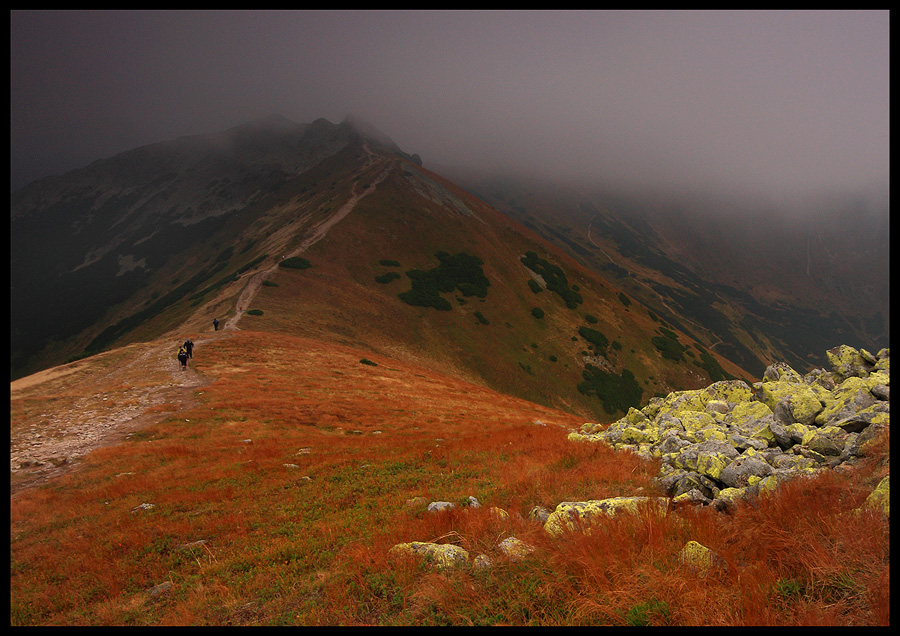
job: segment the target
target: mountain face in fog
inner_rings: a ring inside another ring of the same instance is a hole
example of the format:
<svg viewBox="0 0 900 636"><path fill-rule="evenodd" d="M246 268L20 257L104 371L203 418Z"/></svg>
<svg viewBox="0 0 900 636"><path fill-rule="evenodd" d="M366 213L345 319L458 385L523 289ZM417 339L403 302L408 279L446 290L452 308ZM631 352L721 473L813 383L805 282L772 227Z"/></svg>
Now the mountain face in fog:
<svg viewBox="0 0 900 636"><path fill-rule="evenodd" d="M27 356L55 340L63 340L96 322L109 306L127 299L175 255L188 252L197 241L210 235L295 175L305 171L359 139L361 134L348 124L335 125L323 119L307 124L295 124L278 115L215 134L186 137L125 152L63 175L41 179L11 195L11 336L14 355Z"/></svg>
<svg viewBox="0 0 900 636"><path fill-rule="evenodd" d="M401 152L385 135L368 129L364 135L351 123L298 126L277 117L214 135L145 147L33 185L13 197L13 250L11 370L14 376L136 342L202 333L214 317L230 328L271 330L366 348L462 377L501 392L584 414L624 412L645 397L729 377L750 378L745 369L705 349L525 227L440 176L421 167L418 157Z"/></svg>
<svg viewBox="0 0 900 636"><path fill-rule="evenodd" d="M511 181L468 180L468 192L422 167L418 156L404 153L387 136L354 118L335 125L323 119L300 125L276 115L216 134L182 138L129 151L60 176L40 180L11 195L11 373L15 376L136 340L153 338L180 325L232 312L247 275L278 258L276 252L334 224L333 215L362 188L378 186L359 209L310 250L329 265L310 274L292 305L277 299L292 330L302 315L303 331L436 360L522 396L587 408L578 385L608 374L650 395L726 377L758 377L771 360L785 360L799 368L825 364L817 357L837 343L877 350L888 345L887 241L879 209L864 215L865 201L850 200L808 223L758 211L727 218L710 212L723 204L672 196L653 199ZM487 298L431 301L452 312L411 313L397 281L441 279L456 262L482 262L492 290ZM387 271L381 261L402 263L408 273Z"/></svg>
<svg viewBox="0 0 900 636"><path fill-rule="evenodd" d="M790 203L777 203L761 198L675 192L613 191L587 186L468 175L459 180L494 206L546 236L586 265L617 282L645 304L747 368L759 371L771 360L789 360L799 368L824 364L821 355L830 342L845 342L876 351L889 345L889 201L885 188L798 198Z"/></svg>

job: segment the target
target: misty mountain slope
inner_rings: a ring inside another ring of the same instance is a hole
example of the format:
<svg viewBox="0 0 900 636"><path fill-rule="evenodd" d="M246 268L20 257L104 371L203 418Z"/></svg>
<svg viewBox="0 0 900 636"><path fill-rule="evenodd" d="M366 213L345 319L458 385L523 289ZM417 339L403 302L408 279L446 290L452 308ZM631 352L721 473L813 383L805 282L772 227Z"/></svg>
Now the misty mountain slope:
<svg viewBox="0 0 900 636"><path fill-rule="evenodd" d="M150 215L117 235L114 229L142 216L138 204L103 207L102 201L153 191L159 185L144 172L103 196L73 198L80 206L49 206L18 214L13 228L20 237L32 218L67 220L52 242L65 258L36 257L15 251L13 293L28 301L14 310L12 371L22 373L130 342L155 339L164 334L209 329L212 316L224 322L242 311L239 329L282 330L371 348L437 368L507 393L574 412L615 414L651 396L731 376L748 377L748 371L703 347L525 227L433 173L380 136L378 141L354 133L348 124L328 125L320 121L311 146L333 148L331 141L344 135L350 142L311 167L270 180L284 145L276 144L271 162L261 162L262 151L251 150L243 197L225 197L218 211L197 221L196 206L181 205L182 215ZM244 148L262 149L274 139L296 139L297 130L280 131L264 125L256 138L242 126ZM172 179L173 184L196 183L196 172L215 174L218 154ZM237 305L251 279L274 268L247 308ZM277 268L281 258L301 249L308 269ZM96 246L115 246L93 264L80 266ZM29 263L45 277L44 283L21 273ZM85 191L95 193L87 174L79 176ZM104 232L95 220L101 210L108 222ZM42 352L28 347L33 342L47 343ZM65 227L74 237L65 251ZM78 231L93 224L98 233ZM49 187L58 202L66 198ZM367 195L346 208L364 190ZM20 293L33 281L36 289ZM153 244L156 236L172 237Z"/></svg>
<svg viewBox="0 0 900 636"><path fill-rule="evenodd" d="M847 342L876 351L889 343L889 246L886 199L858 197L818 200L812 210L794 211L794 218L756 202L696 197L598 194L596 189L535 183L511 179L468 178L464 183L487 201L542 234L584 264L625 289L651 309L710 347L758 375L772 360L787 360L801 369L825 364L821 357L831 342Z"/></svg>
<svg viewBox="0 0 900 636"><path fill-rule="evenodd" d="M195 288L215 274L225 274L235 253L252 249L250 243L231 245L235 235L261 208L257 204L293 178L362 137L352 126L319 120L307 125L294 124L276 115L217 134L194 136L144 147L93 163L86 168L36 182L11 195L11 368L14 374L30 369L28 361L49 344L53 350L73 335L92 329L108 309L145 290L157 300L178 289L176 281L185 284L184 292ZM190 264L182 273L171 259ZM68 355L80 353L76 346ZM204 251L215 249L213 257Z"/></svg>
<svg viewBox="0 0 900 636"><path fill-rule="evenodd" d="M263 315L245 315L239 324L242 329L280 330L328 339L429 365L504 392L568 410L589 413L597 409L626 410L627 395L648 397L674 387L687 387L710 378L703 352L695 349L674 359L665 358L652 339L664 339L665 325L584 268L526 228L433 173L398 158L388 177L343 220L303 254L312 266L304 270L280 269L260 290L252 303ZM456 267L463 278L431 296L431 301L411 304L418 281L431 276L452 278ZM523 259L536 268L558 266L574 299L569 304ZM722 359L710 367L722 373L719 363L736 375L747 375L739 368ZM617 386L622 402L616 403ZM595 395L598 386L604 400Z"/></svg>

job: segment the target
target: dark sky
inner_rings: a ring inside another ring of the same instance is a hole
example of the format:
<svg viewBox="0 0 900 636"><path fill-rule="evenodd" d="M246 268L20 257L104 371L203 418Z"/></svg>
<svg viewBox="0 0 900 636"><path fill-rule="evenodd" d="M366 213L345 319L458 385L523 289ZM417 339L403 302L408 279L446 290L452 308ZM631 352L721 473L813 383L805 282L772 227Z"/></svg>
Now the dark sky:
<svg viewBox="0 0 900 636"><path fill-rule="evenodd" d="M407 152L420 154L427 167L501 168L554 177L601 177L627 184L733 189L793 194L887 182L889 170L889 16L887 11L739 12L537 12L248 11L178 12L11 11L11 189L128 149L181 136L218 131L276 112L300 124L322 117L336 123L352 113L373 123Z"/></svg>

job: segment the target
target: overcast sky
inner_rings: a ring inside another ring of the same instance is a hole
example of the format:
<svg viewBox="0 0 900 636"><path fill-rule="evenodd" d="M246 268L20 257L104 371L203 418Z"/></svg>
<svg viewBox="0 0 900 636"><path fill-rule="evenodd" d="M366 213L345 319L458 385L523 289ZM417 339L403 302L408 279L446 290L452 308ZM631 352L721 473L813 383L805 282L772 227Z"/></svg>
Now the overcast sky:
<svg viewBox="0 0 900 636"><path fill-rule="evenodd" d="M729 187L787 194L888 181L889 168L889 12L604 12L389 12L385 11L165 12L11 12L11 189L135 147L183 136L218 131L276 112L300 124L322 117L336 123L351 113L368 120L409 153L419 153L427 167L458 165L473 168L502 168L553 177L601 176L606 180L697 188Z"/></svg>

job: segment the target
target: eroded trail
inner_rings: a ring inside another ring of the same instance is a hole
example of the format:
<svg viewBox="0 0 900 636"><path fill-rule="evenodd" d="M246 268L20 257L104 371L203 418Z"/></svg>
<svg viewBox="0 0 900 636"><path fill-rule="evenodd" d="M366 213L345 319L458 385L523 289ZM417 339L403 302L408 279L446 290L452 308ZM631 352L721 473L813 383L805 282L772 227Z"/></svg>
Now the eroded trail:
<svg viewBox="0 0 900 636"><path fill-rule="evenodd" d="M193 392L211 381L195 372L190 361L184 371L176 357L179 341L161 340L134 344L94 357L89 364L77 362L47 370L11 383L10 472L11 494L54 478L78 466L79 459L98 448L119 442L131 433L159 421L170 414L197 405ZM219 332L195 339L195 355L201 355L204 343L229 335Z"/></svg>
<svg viewBox="0 0 900 636"><path fill-rule="evenodd" d="M367 147L365 149L369 154L366 170L381 164L381 169L375 178L362 190L358 191L358 181L353 184L350 197L343 205L309 230L300 245L287 253L285 257L299 256L324 237L330 229L348 215L356 206L361 199L373 192L378 184L386 178L390 170L390 164L372 154ZM238 324L244 312L249 306L262 284L278 267L277 263L251 276L240 294L236 303L235 314L225 322L224 329L239 329Z"/></svg>

